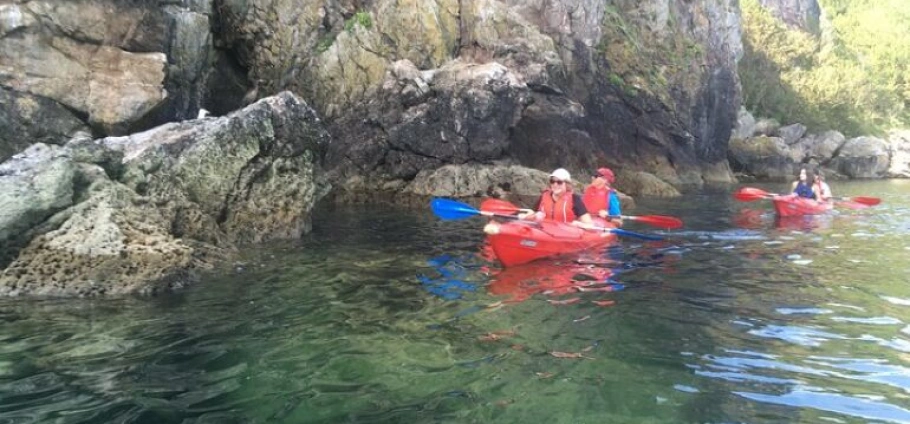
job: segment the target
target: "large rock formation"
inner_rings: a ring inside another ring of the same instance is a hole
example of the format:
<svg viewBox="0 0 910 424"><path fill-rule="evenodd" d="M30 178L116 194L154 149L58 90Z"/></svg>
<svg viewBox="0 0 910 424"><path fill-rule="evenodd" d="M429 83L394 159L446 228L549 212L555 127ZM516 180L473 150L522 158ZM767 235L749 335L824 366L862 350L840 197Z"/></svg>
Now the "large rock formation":
<svg viewBox="0 0 910 424"><path fill-rule="evenodd" d="M329 190L320 166L329 137L313 111L295 95L285 93L262 100L242 110L223 117L170 124L129 136L98 139L76 138L62 147L37 144L0 166L0 267L0 295L71 295L84 296L159 291L191 281L195 270L230 257L238 245L299 237L310 229L310 212L315 202Z"/></svg>
<svg viewBox="0 0 910 424"><path fill-rule="evenodd" d="M34 142L62 144L77 130L91 127L97 136L123 134L169 121L194 117L205 100L210 85L218 85L222 91L229 92L231 88L219 80L226 73L212 73L215 55L210 28L211 3L206 0L179 2L163 0L140 2L117 0L79 0L60 2L15 0L0 5L0 99L7 100L0 103L0 123L13 130L0 132L0 161L8 158L12 152Z"/></svg>
<svg viewBox="0 0 910 424"><path fill-rule="evenodd" d="M731 180L725 168L727 144L740 102L735 65L741 49L736 1L623 1L607 3L589 0L563 2L474 0L465 2L420 0L405 3L382 0L371 3L321 4L296 0L282 2L217 0L219 43L236 52L257 84L257 95L287 88L303 94L326 119L335 139L326 162L336 180L351 188L364 179L381 188L394 179L405 183L423 171L451 164L508 162L545 170L558 166L591 169L604 164L633 171L648 171L672 185L698 185L709 179Z"/></svg>

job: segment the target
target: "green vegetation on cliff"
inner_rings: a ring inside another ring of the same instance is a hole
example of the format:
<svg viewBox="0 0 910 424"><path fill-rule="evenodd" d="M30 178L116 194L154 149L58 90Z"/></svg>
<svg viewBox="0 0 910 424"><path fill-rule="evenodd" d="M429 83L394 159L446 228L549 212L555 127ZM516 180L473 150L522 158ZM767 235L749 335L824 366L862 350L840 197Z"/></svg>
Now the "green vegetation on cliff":
<svg viewBox="0 0 910 424"><path fill-rule="evenodd" d="M819 0L824 13L820 25L820 36L789 27L775 18L755 0L742 0L744 56L739 65L746 107L756 115L772 117L783 123L803 122L812 130L836 129L848 135L877 134L892 128L910 126L910 32L910 11L905 0Z"/></svg>
<svg viewBox="0 0 910 424"><path fill-rule="evenodd" d="M617 6L608 4L605 8L602 23L603 35L597 46L597 50L607 59L610 67L608 76L610 83L624 92L627 96L636 96L642 91L658 98L668 105L673 103L671 92L673 86L681 86L692 89L700 84L700 68L705 56L704 48L686 32L678 22L674 12L670 11L665 21L657 22L653 16L648 16L650 20L640 17L633 17L631 12L618 9ZM648 29L653 26L661 28L657 30Z"/></svg>

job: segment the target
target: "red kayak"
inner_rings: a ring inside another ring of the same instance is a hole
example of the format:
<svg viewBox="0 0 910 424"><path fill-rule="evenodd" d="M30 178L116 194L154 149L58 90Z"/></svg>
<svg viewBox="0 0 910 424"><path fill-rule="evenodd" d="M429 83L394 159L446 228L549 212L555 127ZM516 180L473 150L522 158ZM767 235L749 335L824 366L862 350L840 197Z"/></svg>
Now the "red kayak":
<svg viewBox="0 0 910 424"><path fill-rule="evenodd" d="M788 217L808 215L815 215L825 213L833 208L833 203L818 201L813 199L805 198L794 195L787 195L785 196L776 196L772 198L777 215L781 217Z"/></svg>
<svg viewBox="0 0 910 424"><path fill-rule="evenodd" d="M538 259L576 252L608 244L614 242L617 237L614 233L583 229L567 224L550 221L531 222L527 221L512 221L508 222L488 224L499 226L495 234L489 234L487 240L497 259L506 267L524 264ZM603 220L595 220L596 225L608 228L614 227Z"/></svg>

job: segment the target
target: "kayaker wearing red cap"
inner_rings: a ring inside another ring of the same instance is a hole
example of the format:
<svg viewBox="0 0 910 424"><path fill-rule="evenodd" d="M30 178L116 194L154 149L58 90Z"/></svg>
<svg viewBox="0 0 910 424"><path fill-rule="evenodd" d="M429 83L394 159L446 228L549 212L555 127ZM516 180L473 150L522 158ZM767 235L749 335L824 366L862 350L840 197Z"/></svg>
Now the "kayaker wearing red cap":
<svg viewBox="0 0 910 424"><path fill-rule="evenodd" d="M537 212L531 212L520 215L520 219L541 220L545 219L567 223L573 223L580 222L586 224L593 224L593 220L587 210L581 196L572 191L570 174L566 169L560 168L553 171L549 176L549 188L545 190L539 199L536 208Z"/></svg>
<svg viewBox="0 0 910 424"><path fill-rule="evenodd" d="M621 214L620 199L616 192L612 187L615 177L611 169L603 167L598 169L592 177L592 183L585 189L583 200L588 210L600 217L605 219L609 216L613 216L611 222L618 226L622 225Z"/></svg>

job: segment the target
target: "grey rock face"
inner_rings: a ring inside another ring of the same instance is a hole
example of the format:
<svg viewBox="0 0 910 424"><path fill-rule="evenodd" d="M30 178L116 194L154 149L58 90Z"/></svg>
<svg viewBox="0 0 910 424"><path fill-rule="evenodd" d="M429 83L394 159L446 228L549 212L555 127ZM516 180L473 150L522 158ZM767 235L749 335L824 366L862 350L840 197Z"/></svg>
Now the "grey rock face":
<svg viewBox="0 0 910 424"><path fill-rule="evenodd" d="M553 161L569 166L613 165L648 171L675 185L700 184L722 172L728 142L740 101L735 67L742 50L739 21L735 1L625 1L606 3L592 0L487 2L438 0L379 1L368 5L320 5L294 0L285 2L235 1L221 2L220 41L238 52L259 84L258 94L289 88L303 94L326 119L335 140L325 162L335 181L345 184L359 177L405 183L423 171L451 164L516 161L521 165L544 169ZM512 82L483 84L469 71L499 66ZM403 72L402 61L411 64L414 72ZM529 151L553 152L540 158ZM675 57L674 66L660 66Z"/></svg>
<svg viewBox="0 0 910 424"><path fill-rule="evenodd" d="M734 171L745 173L760 178L783 180L789 179L798 169L801 159L798 152L795 152L789 148L782 138L776 137L759 136L742 140L736 139L731 141L729 154L731 165Z"/></svg>
<svg viewBox="0 0 910 424"><path fill-rule="evenodd" d="M638 193L642 195L658 197L678 197L682 194L675 188L656 176L646 172L633 172L623 171L617 176L616 185L622 187L627 191Z"/></svg>
<svg viewBox="0 0 910 424"><path fill-rule="evenodd" d="M0 276L0 295L88 296L161 291L191 282L196 271L231 257L237 245L295 238L310 230L310 212L314 204L329 188L320 164L330 137L313 111L294 94L284 93L262 100L228 116L170 124L130 136L99 139L75 138L62 147L37 145L0 166L0 235L4 248Z"/></svg>
<svg viewBox="0 0 910 424"><path fill-rule="evenodd" d="M211 7L210 1L187 2L182 6L169 1L131 2L116 0L81 0L62 2L20 1L0 4L0 88L16 99L34 99L27 115L50 124L44 132L34 130L9 132L0 141L0 151L39 141L60 144L72 134L71 128L90 126L99 134L123 134L133 130L147 128L161 122L195 116L205 97L214 54L209 18ZM28 120L18 102L0 102L0 122L9 121L26 128Z"/></svg>
<svg viewBox="0 0 910 424"><path fill-rule="evenodd" d="M169 235L167 223L153 207L138 202L135 193L119 184L107 182L87 199L68 211L68 217L58 228L36 237L0 275L0 295L13 296L77 296L81 297L159 291L172 284L180 284L184 276L194 265L194 249Z"/></svg>
<svg viewBox="0 0 910 424"><path fill-rule="evenodd" d="M758 120L755 126L754 135L761 135L775 137L779 135L780 123L773 119L765 118Z"/></svg>
<svg viewBox="0 0 910 424"><path fill-rule="evenodd" d="M468 164L464 165L447 165L434 170L422 171L403 191L421 196L444 197L459 197L488 196L498 192L506 192L516 196L534 196L539 195L545 186L548 176L547 172L514 165L489 165Z"/></svg>
<svg viewBox="0 0 910 424"><path fill-rule="evenodd" d="M125 167L123 181L132 189L161 203L163 213L188 235L207 240L212 240L211 228L219 228L216 239L233 243L252 243L299 235L299 230L309 228L309 213L313 204L329 188L320 174L321 156L328 144L328 135L311 109L296 96L286 92L262 100L242 110L224 117L167 125L127 137L108 138L101 141L107 148L123 153Z"/></svg>
<svg viewBox="0 0 910 424"><path fill-rule="evenodd" d="M901 158L900 149L901 144L872 137L860 137L847 139L837 131L829 131L819 134L810 134L791 143L786 138L761 136L741 140L736 138L730 142L730 161L735 171L760 178L779 179L790 179L801 167L824 170L829 176L853 178L880 178L890 175L900 175L900 171L895 171L895 166L900 167ZM780 133L785 136L791 138L804 131L803 125L796 124L780 128Z"/></svg>
<svg viewBox="0 0 910 424"><path fill-rule="evenodd" d="M430 197L453 197L457 198L480 197L491 197L507 199L521 205L533 207L540 194L547 188L548 172L516 165L504 164L481 165L475 164L466 164L462 165L447 165L431 171L423 171L401 191L423 198ZM582 194L589 181L590 177L582 170L578 170L572 177L572 190ZM634 198L618 191L623 207L627 209L634 207ZM678 196L677 191L651 174L654 180L661 181L657 184ZM635 189L638 180L636 175L629 179L627 186ZM665 195L654 190L648 194Z"/></svg>
<svg viewBox="0 0 910 424"><path fill-rule="evenodd" d="M332 127L344 139L360 138L355 145L339 142L330 146L327 159L330 163L345 164L349 171L359 166L380 167L383 177L394 179L412 179L423 169L433 169L448 163L487 162L500 158L508 147L508 135L529 100L529 91L526 85L505 67L495 62L482 65L456 63L435 72L430 82L401 70L396 74L391 74L377 102L394 106L384 110L370 110L365 121L373 123L370 129L364 133L363 117L350 117L353 121L342 120ZM427 98L421 103L407 108L400 100Z"/></svg>
<svg viewBox="0 0 910 424"><path fill-rule="evenodd" d="M829 166L842 174L852 178L881 178L888 172L891 160L889 147L885 140L873 137L857 137L846 141L841 148L837 156L833 158Z"/></svg>
<svg viewBox="0 0 910 424"><path fill-rule="evenodd" d="M821 13L821 7L816 0L759 0L762 5L772 11L773 14L788 25L802 29L808 32L819 33L819 24Z"/></svg>
<svg viewBox="0 0 910 424"><path fill-rule="evenodd" d="M18 239L23 232L39 224L52 215L72 205L74 194L75 165L62 147L36 144L0 165L0 243L3 247L0 253L0 266L5 265L16 253L22 241Z"/></svg>
<svg viewBox="0 0 910 424"><path fill-rule="evenodd" d="M732 138L743 139L751 137L755 134L756 121L752 114L748 112L745 108L741 108L738 113L736 126L733 133Z"/></svg>
<svg viewBox="0 0 910 424"><path fill-rule="evenodd" d="M78 132L88 130L87 125L72 112L58 103L48 99L19 92L0 87L0 162L4 161L33 143L54 144L61 144Z"/></svg>
<svg viewBox="0 0 910 424"><path fill-rule="evenodd" d="M795 144L798 141L805 135L807 128L803 125L799 123L780 127L778 131L781 138L783 138L786 144L791 145Z"/></svg>
<svg viewBox="0 0 910 424"><path fill-rule="evenodd" d="M801 152L801 156L814 164L828 164L841 148L847 139L840 132L834 131L827 131L820 134L810 134L799 140L793 148L797 149Z"/></svg>
<svg viewBox="0 0 910 424"><path fill-rule="evenodd" d="M893 131L889 136L889 144L890 148L891 164L887 174L893 178L910 178L910 131Z"/></svg>

